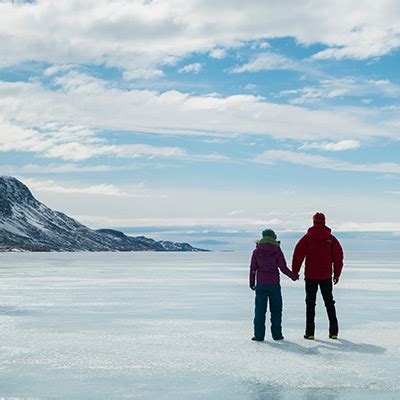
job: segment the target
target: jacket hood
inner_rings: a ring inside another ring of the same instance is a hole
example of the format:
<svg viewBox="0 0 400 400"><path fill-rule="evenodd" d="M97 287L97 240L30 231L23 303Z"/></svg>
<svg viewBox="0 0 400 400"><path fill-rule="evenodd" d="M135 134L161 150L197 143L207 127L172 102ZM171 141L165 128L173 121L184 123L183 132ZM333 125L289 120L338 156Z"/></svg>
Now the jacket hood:
<svg viewBox="0 0 400 400"><path fill-rule="evenodd" d="M308 235L314 239L328 239L331 235L331 229L328 227L324 225L318 225L318 224L313 226L308 229L307 234Z"/></svg>
<svg viewBox="0 0 400 400"><path fill-rule="evenodd" d="M269 243L257 243L256 245L256 249L259 250L268 252L273 253L275 253L279 251L279 246Z"/></svg>
<svg viewBox="0 0 400 400"><path fill-rule="evenodd" d="M278 241L271 237L267 236L266 236L261 239L256 241L257 244L271 244L280 247L280 241Z"/></svg>

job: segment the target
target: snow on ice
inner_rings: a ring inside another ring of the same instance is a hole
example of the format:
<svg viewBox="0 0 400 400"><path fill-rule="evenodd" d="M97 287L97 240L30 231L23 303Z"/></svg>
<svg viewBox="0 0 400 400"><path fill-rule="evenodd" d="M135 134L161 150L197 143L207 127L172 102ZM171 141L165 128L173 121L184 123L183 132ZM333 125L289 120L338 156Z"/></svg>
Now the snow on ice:
<svg viewBox="0 0 400 400"><path fill-rule="evenodd" d="M249 253L149 253L52 253L48 254L0 253L0 397L22 399L257 399L285 400L290 399L400 399L400 253L348 253L341 281L335 290L340 327L340 340L328 340L327 321L322 299L318 296L316 341L311 342L303 340L305 306L303 281L293 282L282 276L284 303L284 342L274 342L268 337L264 343L251 342L254 294L247 286Z"/></svg>

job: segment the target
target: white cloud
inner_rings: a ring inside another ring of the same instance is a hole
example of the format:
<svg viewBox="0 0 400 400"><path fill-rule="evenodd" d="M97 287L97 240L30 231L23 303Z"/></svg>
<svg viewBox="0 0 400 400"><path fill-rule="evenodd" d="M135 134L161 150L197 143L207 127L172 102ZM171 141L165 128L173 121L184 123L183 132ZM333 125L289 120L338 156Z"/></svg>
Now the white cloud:
<svg viewBox="0 0 400 400"><path fill-rule="evenodd" d="M244 210L233 210L234 211L230 211L228 214L228 215L233 216L243 214Z"/></svg>
<svg viewBox="0 0 400 400"><path fill-rule="evenodd" d="M165 75L163 71L159 69L143 68L139 68L141 69L132 69L123 73L123 77L125 80L146 79L156 79L161 78Z"/></svg>
<svg viewBox="0 0 400 400"><path fill-rule="evenodd" d="M387 173L400 174L400 164L396 163L389 163L389 162L370 164L361 164L338 160L332 158L316 155L312 155L305 153L282 150L269 150L259 155L255 158L255 162L266 164L273 164L279 162L286 162L297 165L302 165L314 168L329 169L331 170L342 171L379 173Z"/></svg>
<svg viewBox="0 0 400 400"><path fill-rule="evenodd" d="M251 83L247 84L244 88L246 90L251 90L249 91L255 90L257 86L254 84L249 84Z"/></svg>
<svg viewBox="0 0 400 400"><path fill-rule="evenodd" d="M239 134L251 134L266 135L276 138L288 138L298 140L346 139L350 134L355 139L373 136L396 137L398 130L396 119L390 119L390 113L385 120L373 110L350 109L312 110L297 106L267 102L262 97L250 95L234 95L226 97L194 95L172 90L162 93L146 90L131 90L112 87L105 82L85 75L70 72L55 79L58 87L56 92L35 82L0 82L0 150L33 151L54 156L63 156L67 160L80 160L100 154L126 155L149 154L148 148L121 148L110 147L106 140L98 138L96 131L127 131L176 135L235 136ZM183 155L177 148L154 148L150 149L154 155L173 156ZM153 116L157 109L157 119Z"/></svg>
<svg viewBox="0 0 400 400"><path fill-rule="evenodd" d="M278 233L286 231L304 231L311 223L313 213L318 210L325 212L330 226L336 230L347 225L349 230L372 228L376 230L400 230L400 220L397 197L378 193L371 198L354 192L351 194L328 187L323 191L310 193L304 188L298 187L293 196L293 188L285 187L274 189L270 187L260 187L255 190L228 190L200 187L195 180L184 187L153 187L107 182L106 187L110 184L116 188L105 188L98 184L89 184L100 188L88 190L99 194L84 193L80 190L85 188L82 182L75 183L59 181L52 183L40 179L33 190L38 193L40 200L51 207L60 210L91 226L103 227L152 226L160 227L173 226L201 227L205 230L212 229L234 230L251 232L256 240L263 229L268 226L273 226ZM245 210L245 214L228 215L236 210ZM379 213L374 212L379 202ZM39 191L40 188L48 188L49 191ZM349 207L349 204L357 204L357 207ZM21 179L30 186L30 181ZM63 188L58 191L57 187Z"/></svg>
<svg viewBox="0 0 400 400"><path fill-rule="evenodd" d="M400 232L400 223L392 222L344 222L337 224L336 229L340 231L347 232L394 232L392 233Z"/></svg>
<svg viewBox="0 0 400 400"><path fill-rule="evenodd" d="M277 97L290 96L289 103L294 104L302 104L315 102L324 99L330 99L344 96L349 94L356 95L355 87L356 88L355 82L353 78L345 78L341 79L328 79L320 81L319 86L315 87L306 87L299 89L281 91Z"/></svg>
<svg viewBox="0 0 400 400"><path fill-rule="evenodd" d="M370 89L372 93L374 87L375 91L375 92L380 93L388 97L399 97L400 95L400 85L394 83L389 80L368 80L366 83L370 85Z"/></svg>
<svg viewBox="0 0 400 400"><path fill-rule="evenodd" d="M191 73L198 74L200 71L202 67L200 63L192 63L194 64L190 64L183 66L185 67L180 68L178 72L181 73Z"/></svg>
<svg viewBox="0 0 400 400"><path fill-rule="evenodd" d="M264 70L275 70L279 69L286 70L296 70L300 68L298 63L286 57L276 54L268 52L269 53L264 53L257 56L250 62L246 64L233 68L231 72L235 73L252 72L256 72Z"/></svg>
<svg viewBox="0 0 400 400"><path fill-rule="evenodd" d="M400 46L399 32L396 28L395 32L385 29L384 25L375 29L372 27L366 27L348 33L348 38L341 41L341 47L331 47L315 54L312 58L316 60L321 60L333 58L339 60L347 58L358 59L362 60L365 59L382 56L389 53Z"/></svg>
<svg viewBox="0 0 400 400"><path fill-rule="evenodd" d="M226 230L226 233L232 233L241 231L244 229L258 230L258 227L271 226L279 226L288 225L290 224L278 219L256 218L242 218L233 216L226 218L141 218L129 219L109 218L100 216L82 215L75 216L85 223L96 226L112 226L127 227L131 226L140 227L151 227L155 226L162 227L186 227L208 229L218 228Z"/></svg>
<svg viewBox="0 0 400 400"><path fill-rule="evenodd" d="M42 132L37 130L25 129L0 122L0 153L13 150L27 152L33 152L45 158L56 158L76 162L87 160L94 157L103 156L126 158L139 158L146 157L146 159L161 158L170 158L191 161L211 162L231 160L230 158L222 154L213 153L209 154L190 154L180 147L155 146L144 144L110 144L104 139L95 138L95 132L69 127L64 127L59 130ZM19 172L38 173L44 168L48 172L99 172L131 169L137 167L132 165L118 166L86 166L82 167L75 164L65 164L61 166L52 164L45 167L34 165L23 166ZM9 171L18 171L18 168L10 166L2 166Z"/></svg>
<svg viewBox="0 0 400 400"><path fill-rule="evenodd" d="M213 153L214 154L196 155L191 155L187 157L188 160L197 161L211 161L209 162L216 161L226 161L231 160L230 157L224 155Z"/></svg>
<svg viewBox="0 0 400 400"><path fill-rule="evenodd" d="M320 81L318 86L309 86L298 89L280 91L278 97L288 97L289 104L300 104L315 103L327 99L333 99L346 96L359 97L370 95L389 97L400 97L400 85L395 84L387 80L366 80L353 76L339 79L325 79ZM370 99L361 99L362 104L369 104L373 101Z"/></svg>
<svg viewBox="0 0 400 400"><path fill-rule="evenodd" d="M140 144L128 145L100 145L98 146L82 144L77 142L71 142L67 143L62 143L48 149L44 154L44 156L49 157L60 158L65 160L78 161L85 160L95 156L106 155L110 155L120 157L135 158L143 156L156 157L181 157L186 155L185 150L175 147L158 147Z"/></svg>
<svg viewBox="0 0 400 400"><path fill-rule="evenodd" d="M344 141L334 142L315 142L307 143L299 147L300 150L314 149L328 151L340 151L360 148L361 146L360 142L356 140L342 140Z"/></svg>
<svg viewBox="0 0 400 400"><path fill-rule="evenodd" d="M78 220L90 226L100 228L105 226L114 227L125 227L146 228L150 227L165 228L175 229L185 229L189 233L197 232L203 233L206 238L209 231L217 231L222 235L229 236L236 233L254 235L254 240L256 240L261 232L266 226L271 227L279 234L285 233L304 232L311 222L311 217L312 213L308 213L309 220L303 217L303 221L297 220L295 223L280 219L256 218L140 218L130 219L108 218L103 216L85 215L74 215ZM397 236L400 232L400 222L390 222L381 221L372 223L364 222L339 222L334 224L334 232L391 232Z"/></svg>
<svg viewBox="0 0 400 400"><path fill-rule="evenodd" d="M209 54L210 54L210 57L216 59L223 59L226 55L226 50L222 48L214 48L216 49L212 49Z"/></svg>
<svg viewBox="0 0 400 400"><path fill-rule="evenodd" d="M258 46L262 49L270 48L272 46L267 42L263 42Z"/></svg>
<svg viewBox="0 0 400 400"><path fill-rule="evenodd" d="M143 157L173 157L178 158L187 156L185 150L177 147L165 147L153 146L142 144L130 144L112 145L108 144L106 140L97 138L95 132L81 127L66 126L56 129L59 124L47 124L43 121L44 127L51 126L52 130L42 130L19 127L7 122L1 120L1 111L0 113L0 151L4 152L14 150L18 151L33 152L48 158L58 158L69 161L82 161L97 156L111 156L131 158Z"/></svg>
<svg viewBox="0 0 400 400"><path fill-rule="evenodd" d="M40 181L33 179L26 179L26 178L22 180L28 187L34 191L41 192L49 192L67 194L74 194L97 195L111 196L124 197L135 197L142 196L137 194L127 193L123 191L119 188L114 185L110 184L103 184L87 186L81 187L83 186L63 186L52 180Z"/></svg>
<svg viewBox="0 0 400 400"><path fill-rule="evenodd" d="M2 164L4 165L0 165L0 170L4 174L20 174L24 173L31 174L42 174L83 173L93 173L113 171L117 171L128 170L137 168L137 165L112 166L110 165L96 165L90 166L78 164L53 164L41 165L37 164L15 165L6 165Z"/></svg>
<svg viewBox="0 0 400 400"><path fill-rule="evenodd" d="M136 191L126 188L120 190L126 193L137 193L143 195L134 199L124 196L97 196L95 201L82 201L88 195L77 193L66 196L62 193L40 192L40 198L91 226L138 227L174 227L179 226L191 229L235 231L240 232L252 232L255 240L266 226L272 226L278 233L296 231L305 231L312 221L312 215L317 210L325 211L329 225L335 230L361 231L365 230L384 231L400 231L400 220L396 211L398 207L397 199L386 196L379 196L380 212L376 213L377 198L354 193L330 192L328 202L326 195L315 193L303 193L299 190L294 197L292 191L284 191L271 188L254 191L231 191L187 188L154 189L148 190L140 189ZM274 199L275 205L272 209L264 204L266 196ZM246 209L246 215L235 213L230 212ZM348 207L349 204L359 204L358 208ZM78 203L72 199L81 199ZM168 217L164 214L168 209ZM134 200L135 207L131 207Z"/></svg>
<svg viewBox="0 0 400 400"><path fill-rule="evenodd" d="M74 64L67 64L65 65L51 65L53 66L47 68L43 71L43 75L48 77L56 75L60 73L65 73L71 70L73 70L79 67L78 65Z"/></svg>
<svg viewBox="0 0 400 400"><path fill-rule="evenodd" d="M226 139L218 138L214 138L210 139L203 139L202 141L205 143L217 143L219 144L226 143L227 140Z"/></svg>
<svg viewBox="0 0 400 400"><path fill-rule="evenodd" d="M237 1L219 0L215 2L192 0L171 0L144 2L137 0L115 0L111 2L94 0L38 0L33 3L15 2L0 2L0 47L2 51L1 66L8 66L31 60L60 65L66 64L105 65L125 69L128 78L159 76L164 65L193 53L206 52L224 48L238 47L245 42L270 38L293 37L297 42L307 45L319 42L329 47L315 55L316 59L335 58L339 59L345 57L363 59L388 54L400 45L399 25L400 7L396 0L389 0L382 2L338 0L334 2L313 0L305 7L302 3L285 0L279 2L251 0L243 8L243 3Z"/></svg>

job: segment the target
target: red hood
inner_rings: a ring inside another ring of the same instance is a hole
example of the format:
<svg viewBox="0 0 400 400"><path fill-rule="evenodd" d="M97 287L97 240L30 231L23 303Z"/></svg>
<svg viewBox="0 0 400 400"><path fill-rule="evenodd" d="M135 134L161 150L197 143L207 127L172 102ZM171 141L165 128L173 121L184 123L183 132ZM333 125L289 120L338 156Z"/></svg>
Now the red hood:
<svg viewBox="0 0 400 400"><path fill-rule="evenodd" d="M314 239L328 239L331 235L331 229L328 227L324 225L314 225L308 229L307 234Z"/></svg>

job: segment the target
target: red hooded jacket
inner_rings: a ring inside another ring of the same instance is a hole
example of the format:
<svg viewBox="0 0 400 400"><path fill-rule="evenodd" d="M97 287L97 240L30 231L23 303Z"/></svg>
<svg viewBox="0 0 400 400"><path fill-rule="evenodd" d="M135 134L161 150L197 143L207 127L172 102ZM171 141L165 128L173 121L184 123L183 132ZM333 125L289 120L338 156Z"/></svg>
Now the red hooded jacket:
<svg viewBox="0 0 400 400"><path fill-rule="evenodd" d="M295 273L299 273L302 264L305 258L305 279L316 280L323 280L330 279L333 273L335 277L339 277L341 273L343 265L343 250L339 242L331 233L331 229L324 225L316 223L313 227L309 228L307 234L303 236L297 244L293 255L292 270Z"/></svg>

